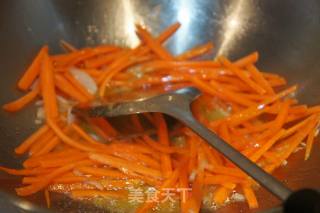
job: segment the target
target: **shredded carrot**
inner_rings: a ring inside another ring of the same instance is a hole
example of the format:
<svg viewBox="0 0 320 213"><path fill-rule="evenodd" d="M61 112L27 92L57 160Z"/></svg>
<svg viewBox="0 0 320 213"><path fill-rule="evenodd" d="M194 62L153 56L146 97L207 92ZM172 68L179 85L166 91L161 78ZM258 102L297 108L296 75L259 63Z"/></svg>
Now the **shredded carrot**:
<svg viewBox="0 0 320 213"><path fill-rule="evenodd" d="M131 171L135 172L152 177L159 178L163 177L162 176L160 172L160 171L146 167L142 166L138 164L128 163L127 161L120 158L115 157L108 155L104 155L92 153L90 153L89 156L90 159L109 166L120 169L125 168Z"/></svg>
<svg viewBox="0 0 320 213"><path fill-rule="evenodd" d="M117 170L111 169L100 168L84 167L79 167L81 168L77 168L77 170L85 174L94 175L94 176L103 177L108 177L121 179L125 179L129 176Z"/></svg>
<svg viewBox="0 0 320 213"><path fill-rule="evenodd" d="M7 104L3 105L3 109L9 112L14 112L18 111L22 109L28 104L32 102L37 97L39 93L39 89L35 89L33 90L32 90L25 95L18 99L14 101Z"/></svg>
<svg viewBox="0 0 320 213"><path fill-rule="evenodd" d="M90 100L93 100L93 95L88 92L86 88L84 88L84 86L80 84L80 82L73 77L69 72L65 72L67 73L64 73L64 76L77 90Z"/></svg>
<svg viewBox="0 0 320 213"><path fill-rule="evenodd" d="M164 119L163 115L159 113L155 113L155 119L158 124L158 132L159 142L164 145L169 145L168 129L167 128L166 122ZM169 154L163 154L161 156L161 162L162 172L164 177L168 177L171 175L172 171L172 163Z"/></svg>
<svg viewBox="0 0 320 213"><path fill-rule="evenodd" d="M210 42L207 43L203 45L198 46L179 55L175 57L176 59L181 60L186 60L191 59L195 57L199 56L210 51L213 47L213 44Z"/></svg>
<svg viewBox="0 0 320 213"><path fill-rule="evenodd" d="M40 50L38 54L32 63L21 78L18 83L18 88L24 91L25 91L30 88L31 84L32 85L42 69L41 65L44 59L44 54L45 56L48 52L48 46L44 45Z"/></svg>
<svg viewBox="0 0 320 213"><path fill-rule="evenodd" d="M222 63L233 72L242 80L255 91L259 94L263 95L266 91L256 83L247 76L243 71L239 69L228 60L225 58L221 58Z"/></svg>
<svg viewBox="0 0 320 213"><path fill-rule="evenodd" d="M51 206L51 201L49 192L47 189L43 192L45 192L45 198L47 206L49 209Z"/></svg>
<svg viewBox="0 0 320 213"><path fill-rule="evenodd" d="M56 136L53 138L44 145L38 152L38 153L35 154L35 156L38 156L46 154L53 150L61 141L59 137ZM70 129L69 126L65 126L67 127L64 127L62 131L67 133Z"/></svg>
<svg viewBox="0 0 320 213"><path fill-rule="evenodd" d="M77 124L73 123L72 122L71 126L77 133L87 141L93 144L97 144L98 142L94 139L80 127Z"/></svg>
<svg viewBox="0 0 320 213"><path fill-rule="evenodd" d="M254 192L251 187L243 186L242 188L247 201L250 209L257 208L258 206L258 202L254 193Z"/></svg>
<svg viewBox="0 0 320 213"><path fill-rule="evenodd" d="M91 190L72 190L71 192L71 196L74 198L79 198L90 197L88 198L97 197L103 197L120 198L124 198L126 197L126 193L122 191L109 191Z"/></svg>
<svg viewBox="0 0 320 213"><path fill-rule="evenodd" d="M40 73L40 83L42 95L43 98L45 111L46 115L46 119L53 118L53 119L58 117L59 113L58 112L57 100L56 98L55 83L54 79L52 63L48 55L44 53L42 66L42 70Z"/></svg>
<svg viewBox="0 0 320 213"><path fill-rule="evenodd" d="M305 160L306 160L310 157L310 153L312 148L313 143L317 129L317 127L316 127L312 129L309 134L307 140L306 145Z"/></svg>
<svg viewBox="0 0 320 213"><path fill-rule="evenodd" d="M61 91L66 94L73 99L80 102L80 103L87 102L88 100L88 98L80 92L67 80L61 75L56 75L55 77L56 87Z"/></svg>
<svg viewBox="0 0 320 213"><path fill-rule="evenodd" d="M306 140L305 160L309 159L318 130L320 119L320 105L310 107L300 103L294 96L298 86L285 87L287 83L286 79L280 75L259 70L256 64L260 55L257 51L232 62L223 56L213 60L202 60L198 57L208 53L214 48L210 42L192 48L174 57L162 44L180 27L180 23L174 23L157 36L152 35L146 28L136 25L136 32L141 41L136 48L127 48L111 45L102 45L94 47L77 48L64 41L59 42L66 52L49 56L48 46L43 46L18 83L18 88L26 93L21 98L4 105L3 109L9 112L19 111L38 98L36 104L44 107L46 123L15 148L15 154L30 153L22 164L22 169L14 169L0 166L0 171L13 175L21 176L23 185L15 190L19 196L27 196L44 191L47 207L51 205L49 191L64 193L75 199L90 199L96 197L106 197L114 199L125 199L128 195L128 187L149 186L161 191L166 188L183 188L187 191L175 191L173 198L179 200L181 212L199 212L206 193L212 194L212 202L219 206L225 204L232 191L242 190L251 209L259 207L254 192L257 184L247 175L183 124L178 122L173 125L160 113L145 113L143 119L133 114L123 126L115 120L102 117L94 118L84 114L74 114L70 116L70 108L76 105L85 106L100 104L108 104L115 99L128 100L130 94L145 97L143 92L161 93L189 86L197 87L203 94L192 106L192 112L198 120L225 141L265 170L271 173L293 154L298 147ZM148 212L153 208L162 207L156 202L146 202L137 208L137 212ZM90 86L73 74L71 68L80 69L87 74ZM122 134L122 128L129 127L136 132L129 135ZM96 83L98 94L92 94L89 88L92 83ZM147 123L151 124L152 130L147 128ZM159 199L165 198L161 193Z"/></svg>
<svg viewBox="0 0 320 213"><path fill-rule="evenodd" d="M75 141L66 135L54 121L50 119L47 119L48 124L60 139L67 144L75 148L86 151L92 151L95 149L87 145L80 143L76 141Z"/></svg>
<svg viewBox="0 0 320 213"><path fill-rule="evenodd" d="M238 67L243 67L253 64L258 61L259 56L258 52L254 52L250 54L240 59L239 59L233 63Z"/></svg>
<svg viewBox="0 0 320 213"><path fill-rule="evenodd" d="M232 189L227 188L223 186L220 186L219 188L214 191L213 200L214 201L216 205L220 206L224 204L232 190Z"/></svg>
<svg viewBox="0 0 320 213"><path fill-rule="evenodd" d="M44 176L43 177L39 182L26 186L21 187L16 189L17 194L21 196L27 196L37 192L41 190L47 186L53 179L69 171L78 165L87 164L91 162L85 161L79 161L81 162L68 164L62 167L56 169L51 172L53 173L50 173Z"/></svg>
<svg viewBox="0 0 320 213"><path fill-rule="evenodd" d="M62 47L63 48L68 52L76 52L77 50L77 48L76 48L71 44L68 42L64 40L60 40L60 44Z"/></svg>
<svg viewBox="0 0 320 213"><path fill-rule="evenodd" d="M47 133L50 129L48 125L43 125L39 130L34 133L21 144L16 148L15 149L15 153L18 154L24 154L32 145L33 144L42 136Z"/></svg>
<svg viewBox="0 0 320 213"><path fill-rule="evenodd" d="M161 58L165 60L170 60L174 58L161 46L160 42L159 42L152 37L149 32L142 27L143 26L138 25L136 26L138 35L142 37L142 38L150 48L151 49Z"/></svg>

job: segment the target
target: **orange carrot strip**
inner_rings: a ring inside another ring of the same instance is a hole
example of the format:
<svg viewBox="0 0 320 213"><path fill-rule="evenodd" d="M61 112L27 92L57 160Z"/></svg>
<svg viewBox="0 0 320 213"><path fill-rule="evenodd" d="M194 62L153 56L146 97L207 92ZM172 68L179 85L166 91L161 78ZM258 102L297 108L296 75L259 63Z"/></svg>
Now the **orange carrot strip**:
<svg viewBox="0 0 320 213"><path fill-rule="evenodd" d="M72 98L73 99L80 102L81 103L87 102L88 100L88 98L80 92L67 80L64 77L64 76L56 74L55 77L56 87L65 94Z"/></svg>
<svg viewBox="0 0 320 213"><path fill-rule="evenodd" d="M77 80L68 72L66 72L65 74L64 72L64 77L80 92L86 97L90 100L93 100L94 99L93 95L89 93L85 87Z"/></svg>
<svg viewBox="0 0 320 213"><path fill-rule="evenodd" d="M254 52L250 54L240 59L239 59L233 63L238 67L244 67L248 65L253 64L258 61L259 56L258 52Z"/></svg>
<svg viewBox="0 0 320 213"><path fill-rule="evenodd" d="M287 83L285 78L284 78L277 74L271 73L262 72L263 75L270 84L271 82L272 81L277 82L282 85L285 85Z"/></svg>
<svg viewBox="0 0 320 213"><path fill-rule="evenodd" d="M73 59L68 62L68 66L74 66L88 59L92 58L101 54L111 53L116 51L120 49L119 48L114 46L107 46L103 47L101 46L99 47L87 49L88 50L83 53L85 54L79 55L79 57Z"/></svg>
<svg viewBox="0 0 320 213"><path fill-rule="evenodd" d="M188 175L187 170L183 170L183 168L180 173L179 180L179 187L181 191L180 196L180 204L181 212L187 212L188 208L188 204L187 203L189 199L189 194L188 192L183 190L184 189L188 189L189 187Z"/></svg>
<svg viewBox="0 0 320 213"><path fill-rule="evenodd" d="M254 162L255 162L268 150L285 134L285 130L283 129L282 128L279 132L269 139L266 143L262 145L262 147L255 151L250 157L250 159Z"/></svg>
<svg viewBox="0 0 320 213"><path fill-rule="evenodd" d="M181 168L178 168L174 170L169 178L167 178L159 188L161 189L173 187L176 182L177 182L180 172ZM136 213L145 213L150 212L148 211L158 203L156 202L146 202L136 210ZM160 195L159 198L160 199L164 196L162 195Z"/></svg>
<svg viewBox="0 0 320 213"><path fill-rule="evenodd" d="M47 208L50 208L51 207L51 203L49 191L47 189L44 191L46 203L47 204Z"/></svg>
<svg viewBox="0 0 320 213"><path fill-rule="evenodd" d="M76 48L71 44L68 42L64 40L60 40L59 42L62 48L67 52L76 52L77 50L77 48Z"/></svg>
<svg viewBox="0 0 320 213"><path fill-rule="evenodd" d="M236 176L222 175L216 175L206 174L204 178L204 184L207 185L212 185L223 184L228 182L235 183L244 183L248 182L243 178L235 177Z"/></svg>
<svg viewBox="0 0 320 213"><path fill-rule="evenodd" d="M175 57L175 59L180 60L186 60L199 56L208 52L213 48L213 46L212 42L208 42L208 43L193 48Z"/></svg>
<svg viewBox="0 0 320 213"><path fill-rule="evenodd" d="M18 188L16 188L16 191L19 196L27 196L35 193L41 190L50 184L50 183L54 178L58 177L63 174L71 170L75 167L79 165L91 163L90 161L86 160L85 161L81 161L77 163L72 163L56 169L50 173L42 177L40 181L36 183L26 186Z"/></svg>
<svg viewBox="0 0 320 213"><path fill-rule="evenodd" d="M105 191L89 189L85 189L87 190L72 190L71 192L71 196L74 198L83 198L85 197L90 198L94 197L115 198L125 198L127 194L125 191Z"/></svg>
<svg viewBox="0 0 320 213"><path fill-rule="evenodd" d="M54 182L55 183L64 184L77 183L85 181L89 178L86 177L78 176L72 176L68 177L61 177L54 179L53 183Z"/></svg>
<svg viewBox="0 0 320 213"><path fill-rule="evenodd" d="M27 176L31 175L44 174L48 173L52 171L51 169L41 169L43 168L39 169L40 168L32 169L14 169L3 167L0 166L0 170L1 170L7 173L12 175Z"/></svg>
<svg viewBox="0 0 320 213"><path fill-rule="evenodd" d="M117 130L110 124L106 118L91 118L90 120L97 126L103 130L108 136L113 137L117 136L118 134Z"/></svg>
<svg viewBox="0 0 320 213"><path fill-rule="evenodd" d="M210 82L210 86L205 82L199 79L199 78L194 77L193 76L192 81L195 85L197 87L201 90L210 95L215 96L216 96L222 99L226 99L240 104L246 106L252 106L254 103L242 97L239 97L239 95L220 87L218 84L213 81Z"/></svg>
<svg viewBox="0 0 320 213"><path fill-rule="evenodd" d="M58 117L58 109L56 97L55 87L55 83L53 73L53 66L48 54L44 54L43 59L42 67L42 71L40 73L40 83L42 95L43 98L46 117L46 119L53 119Z"/></svg>
<svg viewBox="0 0 320 213"><path fill-rule="evenodd" d="M145 70L150 71L154 71L162 69L169 69L186 68L190 69L191 67L192 69L199 68L197 69L204 68L217 68L221 66L220 62L216 61L176 61L158 60L152 60L152 61L145 63L142 65L142 69Z"/></svg>
<svg viewBox="0 0 320 213"><path fill-rule="evenodd" d="M253 65L248 65L247 68L250 73L255 80L256 78L257 83L264 88L267 92L267 93L271 94L275 94L275 93L273 89L269 83L264 77L262 73Z"/></svg>
<svg viewBox="0 0 320 213"><path fill-rule="evenodd" d="M308 110L308 114L311 114L320 113L320 106L313 106L315 107L310 107Z"/></svg>
<svg viewBox="0 0 320 213"><path fill-rule="evenodd" d="M83 71L84 71L90 75L91 77L95 78L99 78L101 75L102 74L101 71L98 70L93 68L86 68L88 69L83 69Z"/></svg>
<svg viewBox="0 0 320 213"><path fill-rule="evenodd" d="M139 25L136 26L137 31L136 31L137 33L144 41L150 48L153 51L161 58L165 60L172 60L173 58L170 53L161 46L160 42L153 38L149 32L141 26Z"/></svg>
<svg viewBox="0 0 320 213"><path fill-rule="evenodd" d="M283 138L285 138L291 135L306 125L312 118L312 117L313 116L309 117L298 123L291 127L287 129L285 133L282 137Z"/></svg>
<svg viewBox="0 0 320 213"><path fill-rule="evenodd" d="M190 198L188 209L189 209L193 212L199 212L202 202L204 191L204 174L205 176L204 168L200 166L202 163L207 161L205 154L202 148L204 147L199 147L197 163L198 166L195 179L192 185L191 197Z"/></svg>
<svg viewBox="0 0 320 213"><path fill-rule="evenodd" d="M139 45L139 46L126 54L119 58L111 64L107 71L102 75L98 81L99 84L101 84L99 91L100 97L104 97L105 89L110 79L117 73L134 62L130 62L129 58L133 55L135 55L140 52L140 55L143 55L149 52L149 48ZM164 41L171 35L180 27L180 23L175 23L177 24L172 25L163 32L157 39L160 43Z"/></svg>
<svg viewBox="0 0 320 213"><path fill-rule="evenodd" d="M140 165L132 162L129 162L120 158L109 155L102 154L90 153L89 156L90 159L96 161L110 166L116 168L121 169L125 168L131 171L135 172L152 177L159 178L163 177L162 176L160 171L146 167Z"/></svg>
<svg viewBox="0 0 320 213"><path fill-rule="evenodd" d="M39 138L45 134L47 134L47 132L51 129L47 126L49 125L43 125L41 128L34 133L21 144L16 148L15 149L15 153L18 154L24 154Z"/></svg>
<svg viewBox="0 0 320 213"><path fill-rule="evenodd" d="M227 175L227 176L231 176L239 178L246 178L247 175L240 170L236 168L234 168L223 166L218 165L216 166L212 166L210 165L206 167L206 171L207 170L216 174Z"/></svg>
<svg viewBox="0 0 320 213"><path fill-rule="evenodd" d="M132 50L129 50L127 51L111 63L103 73L98 82L102 86L107 84L104 84L104 83L112 71L113 72L117 72L123 69L129 65L129 59L134 55L140 51L139 46Z"/></svg>
<svg viewBox="0 0 320 213"><path fill-rule="evenodd" d="M38 156L43 155L48 153L52 150L60 143L61 143L61 141L59 137L56 136L53 138L45 144L42 148L42 149L38 150L40 151L36 153L35 156ZM70 128L71 127L67 126L61 130L66 133L69 132Z"/></svg>
<svg viewBox="0 0 320 213"><path fill-rule="evenodd" d="M100 84L99 93L100 97L104 97L105 91L109 83L109 82L116 74L129 67L142 62L150 60L151 56L149 55L141 57L143 52L148 52L148 51L148 49L141 48L137 47L131 51L126 55L122 58L119 58L119 60L117 60L106 69L100 79L98 79L98 84ZM147 50L147 51L143 51L146 50Z"/></svg>
<svg viewBox="0 0 320 213"><path fill-rule="evenodd" d="M48 119L47 122L48 124L61 140L68 145L77 149L79 149L85 151L92 151L95 150L91 147L87 145L80 143L77 142L72 139L66 135L54 121L50 119Z"/></svg>
<svg viewBox="0 0 320 213"><path fill-rule="evenodd" d="M157 129L159 141L159 143L168 146L169 144L168 130L167 127L166 122L162 114L158 113L155 113L155 120L158 125ZM171 175L172 171L172 164L171 160L170 155L164 153L162 154L161 155L161 165L162 173L164 177L168 177Z"/></svg>
<svg viewBox="0 0 320 213"><path fill-rule="evenodd" d="M293 86L289 88L267 99L263 102L262 103L248 108L238 113L236 113L226 118L230 123L230 124L237 125L243 122L253 118L259 115L264 112L265 106L274 102L279 99L288 95L295 91L297 88L297 86Z"/></svg>
<svg viewBox="0 0 320 213"><path fill-rule="evenodd" d="M104 55L106 56L101 56L97 58L90 59L85 61L85 67L88 68L98 68L104 66L104 65L108 65L113 62L116 58L120 57L128 52L128 50L124 49L125 50L120 50L116 52L110 54Z"/></svg>
<svg viewBox="0 0 320 213"><path fill-rule="evenodd" d="M249 77L241 70L235 65L231 63L228 59L224 58L222 58L220 59L222 63L243 81L253 90L259 94L263 95L264 94L266 93L265 89L264 89L259 85L253 81L252 81L250 77Z"/></svg>
<svg viewBox="0 0 320 213"><path fill-rule="evenodd" d="M48 46L46 45L42 47L37 55L34 60L28 68L18 83L18 88L25 91L30 88L30 87L34 81L38 76L40 72L41 68L41 64L43 60L44 55L48 53Z"/></svg>
<svg viewBox="0 0 320 213"><path fill-rule="evenodd" d="M137 153L133 152L134 153L130 153L122 152L124 153L115 152L114 155L125 159L131 161L133 160L138 162L138 164L145 165L147 166L159 170L157 169L161 169L160 163L152 157L145 155L141 153Z"/></svg>
<svg viewBox="0 0 320 213"><path fill-rule="evenodd" d="M188 173L190 173L194 172L196 165L197 154L198 140L196 140L196 136L195 135L191 135L190 138L188 138L189 150L190 154L188 155L190 156L189 160L188 169Z"/></svg>
<svg viewBox="0 0 320 213"><path fill-rule="evenodd" d="M136 114L134 114L130 116L132 122L136 129L141 132L145 130L144 129L141 123L138 115Z"/></svg>
<svg viewBox="0 0 320 213"><path fill-rule="evenodd" d="M250 209L257 208L258 208L258 202L254 193L254 192L251 187L243 186L242 188L248 204Z"/></svg>
<svg viewBox="0 0 320 213"><path fill-rule="evenodd" d="M143 137L144 141L151 147L155 150L159 151L160 152L169 154L176 153L180 153L182 154L186 152L185 150L180 149L176 149L176 148L164 145L161 144L156 142L148 136L146 135L144 136Z"/></svg>
<svg viewBox="0 0 320 213"><path fill-rule="evenodd" d="M310 132L307 139L306 145L305 158L303 159L307 160L310 156L311 151L313 143L315 136L318 126L318 124L315 125L315 126Z"/></svg>
<svg viewBox="0 0 320 213"><path fill-rule="evenodd" d="M39 181L39 178L37 177L24 177L22 180L22 184L31 184Z"/></svg>
<svg viewBox="0 0 320 213"><path fill-rule="evenodd" d="M128 175L123 173L123 172L113 169L103 168L85 167L80 167L76 169L78 171L85 174L93 175L99 177L108 177L120 179L127 179L128 177Z"/></svg>
<svg viewBox="0 0 320 213"><path fill-rule="evenodd" d="M89 142L93 144L95 144L100 143L94 139L80 127L77 124L73 123L72 122L71 126L82 138Z"/></svg>
<svg viewBox="0 0 320 213"><path fill-rule="evenodd" d="M278 114L273 123L268 130L267 130L256 138L258 139L256 140L260 141L266 138L271 136L275 133L281 129L285 122L287 116L288 116L289 107L289 103L290 102L286 101L281 104L281 108Z"/></svg>
<svg viewBox="0 0 320 213"><path fill-rule="evenodd" d="M32 168L40 166L40 162L44 159L51 159L64 158L64 157L72 155L79 152L78 150L65 148L64 149L56 152L47 153L47 154L40 156L33 156L24 161L23 166L26 168Z"/></svg>
<svg viewBox="0 0 320 213"><path fill-rule="evenodd" d="M192 185L191 197L189 201L188 202L188 210L192 212L199 212L202 203L203 195L204 177L204 173L203 171L199 171Z"/></svg>
<svg viewBox="0 0 320 213"><path fill-rule="evenodd" d="M211 165L213 166L211 167L216 167L221 164L220 163L220 162L213 153L212 151L212 147L211 149L208 145L201 144L205 147L203 147L204 153L205 153L208 160L210 164ZM190 146L190 151L191 151L192 148ZM191 155L191 153L193 152L190 152L190 157Z"/></svg>
<svg viewBox="0 0 320 213"><path fill-rule="evenodd" d="M318 117L316 116L312 116L310 120L306 126L295 134L296 135L291 136L290 140L284 141L290 145L288 146L287 147L281 155L280 160L274 163L273 168L276 168L281 165L282 161L288 158L294 151L304 138L308 136L308 135L312 130L314 128L318 121ZM271 170L273 170L272 168Z"/></svg>
<svg viewBox="0 0 320 213"><path fill-rule="evenodd" d="M40 163L40 166L43 168L49 168L56 167L60 167L69 163L76 162L80 160L83 160L88 157L87 156L85 153L77 153L77 154L63 158L59 159L55 159L51 160L51 159L46 160L42 160Z"/></svg>
<svg viewBox="0 0 320 213"><path fill-rule="evenodd" d="M18 111L22 109L27 105L33 101L38 95L39 93L39 89L35 89L33 90L32 90L25 95L16 100L11 102L4 105L3 104L3 109L9 112L14 112Z"/></svg>
<svg viewBox="0 0 320 213"><path fill-rule="evenodd" d="M161 33L157 39L160 43L162 43L169 38L172 34L176 32L177 30L181 25L179 22L177 22L173 24L168 27Z"/></svg>
<svg viewBox="0 0 320 213"><path fill-rule="evenodd" d="M220 186L219 188L214 191L213 200L216 205L220 206L224 204L230 193L231 193L232 189L227 188L223 186Z"/></svg>
<svg viewBox="0 0 320 213"><path fill-rule="evenodd" d="M43 146L49 141L55 137L55 133L53 131L49 130L46 134L41 137L37 142L32 145L29 151L29 155L36 155Z"/></svg>

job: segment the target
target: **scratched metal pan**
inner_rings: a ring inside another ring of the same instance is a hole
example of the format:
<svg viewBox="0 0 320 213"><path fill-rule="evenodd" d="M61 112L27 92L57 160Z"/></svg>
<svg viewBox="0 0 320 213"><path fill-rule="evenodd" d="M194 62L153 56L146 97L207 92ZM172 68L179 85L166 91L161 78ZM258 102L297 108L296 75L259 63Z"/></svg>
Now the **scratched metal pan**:
<svg viewBox="0 0 320 213"><path fill-rule="evenodd" d="M177 54L193 46L212 40L216 49L211 57L222 54L234 59L256 50L260 52L260 60L258 64L262 70L270 71L284 75L288 79L290 84L299 83L301 87L297 94L300 100L309 104L320 103L320 0L301 1L289 0L167 0L67 0L1 0L0 5L0 88L1 93L0 105L20 95L15 89L15 82L22 73L42 44L47 43L51 46L50 51L54 53L61 51L57 43L61 38L69 41L78 47L103 43L110 43L125 46L133 46L137 44L138 40L134 32L134 22L142 23L149 27L152 32L156 34L169 25L177 21L181 22L182 27L170 40L166 45L173 53ZM14 116L0 111L0 165L19 168L22 159L12 156L13 148L37 128L34 124L35 110L32 106ZM303 159L303 152L299 152L290 158L287 166L278 170L276 175L285 182L293 189L304 187L311 187L320 188L320 147L318 141L314 148L312 158L304 163ZM18 184L19 179L0 173L0 212L44 212L43 195L39 194L25 199L16 198L13 188ZM57 198L51 210L63 212L99 212L99 210L87 205ZM265 190L261 189L258 194L260 209L254 211L269 210L280 203ZM232 204L216 212L250 212L245 204Z"/></svg>

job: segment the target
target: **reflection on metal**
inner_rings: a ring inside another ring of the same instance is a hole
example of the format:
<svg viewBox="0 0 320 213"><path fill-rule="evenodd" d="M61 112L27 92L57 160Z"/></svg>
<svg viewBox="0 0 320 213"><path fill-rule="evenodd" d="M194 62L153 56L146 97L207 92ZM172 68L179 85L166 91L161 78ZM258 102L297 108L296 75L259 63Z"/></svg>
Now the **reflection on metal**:
<svg viewBox="0 0 320 213"><path fill-rule="evenodd" d="M172 47L176 53L180 53L184 51L186 47L187 41L190 37L191 26L193 17L192 18L192 13L196 13L196 9L194 6L195 1L193 0L176 0L175 3L176 13L176 17L177 21L181 23L181 27L177 33L177 38L181 38L182 39L177 39L175 43L174 42L174 47Z"/></svg>
<svg viewBox="0 0 320 213"><path fill-rule="evenodd" d="M2 0L0 27L2 41L0 63L2 74L2 80L0 86L0 91L8 91L1 94L1 105L21 95L15 91L13 86L42 44L47 43L50 47L50 51L57 53L61 51L57 42L62 38L79 47L88 46L87 37L91 35L93 44L107 43L133 46L138 43L132 27L134 23L144 24L156 35L167 26L179 20L183 25L167 44L169 49L175 54L201 43L212 41L216 47L213 51L235 58L255 50L260 52L259 68L286 76L289 84L298 83L303 86L303 90L299 90L297 94L299 99L305 103L312 104L320 103L320 71L320 52L319 48L320 40L320 0L298 1L287 0L277 1L251 0L116 0L98 0L38 1L34 4L24 1ZM12 158L12 150L34 130L34 121L29 116L35 114L31 107L14 118L0 110L0 139L3 143L0 150L1 165L16 167L20 165L16 158ZM289 185L294 188L305 187L320 187L319 177L320 169L320 155L312 155L308 161L303 161L303 152L297 152L289 161L288 165L277 172L281 179L288 179ZM259 203L261 210L277 205L277 201L262 189L259 193ZM247 206L242 204L234 204L226 206L221 212L248 212ZM13 187L0 181L1 191L7 191ZM99 31L88 33L87 29L88 25L95 25ZM12 199L8 198L0 193L0 199L13 203ZM315 143L315 153L320 150L320 143ZM65 211L75 211L73 208ZM4 176L0 173L2 180ZM40 199L36 196L34 200ZM17 127L20 134L17 134ZM167 85L167 89L172 86Z"/></svg>
<svg viewBox="0 0 320 213"><path fill-rule="evenodd" d="M135 32L135 24L137 23L142 24L140 19L135 10L135 8L132 1L125 0L121 0L121 6L122 6L121 10L118 10L116 15L122 18L118 21L123 22L117 26L121 28L123 28L123 36L125 36L127 45L131 47L134 47L138 45L140 41L139 40Z"/></svg>
<svg viewBox="0 0 320 213"><path fill-rule="evenodd" d="M222 21L222 29L223 39L221 44L217 53L218 57L220 55L224 55L228 54L228 51L234 46L237 39L239 37L245 32L245 24L249 24L245 22L245 18L246 16L246 21L250 15L249 9L246 0L239 0L234 2L234 5L231 5L228 9L227 7L226 16Z"/></svg>
<svg viewBox="0 0 320 213"><path fill-rule="evenodd" d="M20 207L22 209L26 211L31 211L34 207L31 203L27 201L20 200L16 202L16 205Z"/></svg>

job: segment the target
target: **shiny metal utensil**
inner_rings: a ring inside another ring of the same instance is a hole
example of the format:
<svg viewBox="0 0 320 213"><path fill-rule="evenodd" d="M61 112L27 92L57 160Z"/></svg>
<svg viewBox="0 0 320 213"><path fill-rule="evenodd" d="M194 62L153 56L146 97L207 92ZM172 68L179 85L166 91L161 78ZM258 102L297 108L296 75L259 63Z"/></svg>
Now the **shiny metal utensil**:
<svg viewBox="0 0 320 213"><path fill-rule="evenodd" d="M210 145L223 154L231 161L276 196L283 201L287 199L291 193L289 189L279 181L259 167L227 143L225 142L214 133L200 123L194 118L190 109L190 105L201 93L199 90L193 87L188 87L160 95L148 98L137 100L130 102L126 102L107 105L102 105L86 108L75 108L74 113L85 113L90 116L95 117L112 117L131 114L149 112L160 112L176 118L184 123L209 143Z"/></svg>
<svg viewBox="0 0 320 213"><path fill-rule="evenodd" d="M167 42L166 47L174 54L178 54L196 45L211 41L215 44L214 52L208 58L221 54L231 59L236 59L253 51L258 51L260 56L258 65L260 69L283 75L288 79L289 84L298 83L301 87L296 96L302 103L311 104L320 103L320 74L319 70L320 64L320 4L320 0L298 1L287 0L277 1L255 0L102 0L50 0L46 1L38 0L22 1L3 0L0 14L1 46L0 66L1 70L0 90L1 88L0 105L4 104L22 95L15 90L16 82L42 44L49 44L51 53L61 53L58 40L63 39L72 43L77 47L82 47L104 43L126 46L134 46L138 40L132 27L137 22L146 25L155 36L166 27L177 21L181 22L182 28ZM0 144L1 165L17 168L21 166L21 160L12 157L13 149L39 126L34 125L34 117L36 108L31 107L14 117L0 110ZM308 161L304 161L304 152L300 151L291 156L286 166L278 168L273 175L284 181L291 189L308 188L320 188L320 143L315 143L313 153ZM257 198L259 202L259 208L251 211L245 202L231 203L215 211L218 213L243 212L255 212L268 209L275 212L272 208L280 203L277 199L261 187L257 192ZM14 187L20 182L17 178L0 173L0 212L20 212L26 210L19 206L17 211L6 207L16 204ZM52 210L60 212L88 212L75 205L56 204L53 200ZM22 199L27 199L35 205L45 207L45 202L40 194ZM42 207L41 212L47 211Z"/></svg>

